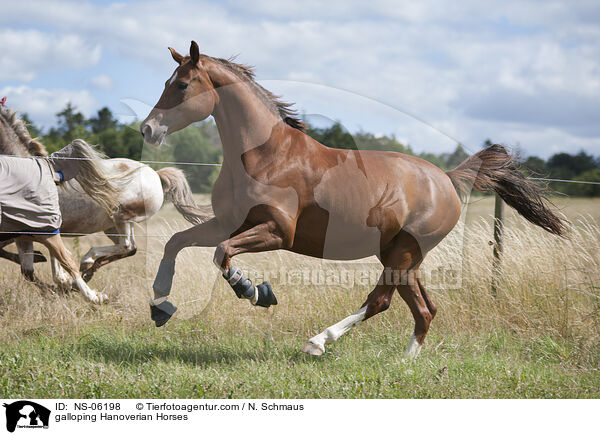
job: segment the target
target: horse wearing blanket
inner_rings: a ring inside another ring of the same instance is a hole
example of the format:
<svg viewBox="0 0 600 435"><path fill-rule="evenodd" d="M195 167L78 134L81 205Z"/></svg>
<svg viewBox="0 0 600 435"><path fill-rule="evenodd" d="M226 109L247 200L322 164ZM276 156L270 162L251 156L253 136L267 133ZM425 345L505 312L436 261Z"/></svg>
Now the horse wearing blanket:
<svg viewBox="0 0 600 435"><path fill-rule="evenodd" d="M119 189L117 210L111 215L83 190L76 179L59 184L59 202L62 218L61 231L64 235L70 233L83 235L104 231L115 245L93 247L81 258L80 271L85 281L89 281L99 268L119 259L134 255L137 249L134 234L134 224L142 222L154 215L162 206L165 198L169 198L182 216L191 223L197 224L203 222L206 218L208 211L196 205L188 182L180 168L166 167L156 171L144 164L130 159L106 159L96 154L95 161ZM0 154L28 156L47 156L46 149L40 142L30 137L25 124L14 111L6 107L0 107ZM0 248L0 256L20 264L24 276L30 280L34 280L33 265L35 261L45 260L41 254L34 253L32 243L21 240L17 242L19 257ZM54 281L61 287L71 288L71 277L64 272L55 258L51 256L51 263Z"/></svg>
<svg viewBox="0 0 600 435"><path fill-rule="evenodd" d="M23 239L27 241L34 241L44 244L72 279L73 286L93 303L107 302L107 297L102 293L98 293L89 288L79 273L71 253L66 249L60 236L60 228L62 221L60 211L56 184L76 178L85 192L91 197L108 213L112 214L118 206L118 190L104 174L95 162L99 158L93 148L81 140L75 140L71 144L46 158L31 158L0 155L0 239Z"/></svg>

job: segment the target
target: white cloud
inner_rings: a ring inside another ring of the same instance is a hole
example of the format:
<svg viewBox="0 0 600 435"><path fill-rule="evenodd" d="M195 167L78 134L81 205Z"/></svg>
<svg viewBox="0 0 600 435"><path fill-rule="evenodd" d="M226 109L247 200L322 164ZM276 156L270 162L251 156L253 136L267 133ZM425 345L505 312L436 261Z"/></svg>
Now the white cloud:
<svg viewBox="0 0 600 435"><path fill-rule="evenodd" d="M99 61L101 54L101 46L86 43L78 34L57 34L45 33L35 30L21 30L2 29L0 33L0 66L0 80L14 80L28 83L38 75L50 70L77 68L93 65Z"/></svg>
<svg viewBox="0 0 600 435"><path fill-rule="evenodd" d="M137 2L101 5L71 1L4 2L0 19L5 27L35 23L59 34L77 35L80 44L92 49L101 46L130 62L141 64L168 77L174 66L165 47L171 46L186 54L191 39L197 40L203 52L220 58L239 53L239 61L254 65L259 79L299 80L345 90L413 113L476 147L485 138L517 137L521 131L533 148L542 149L541 142L551 140L558 145L571 146L578 141L591 148L599 134L593 120L598 118L600 95L600 4L592 2L547 1L542 8L536 1L510 0L500 3L468 1L451 3L434 0L415 2L372 0L367 4L332 1L323 6L321 2L279 2L275 7L271 1L213 3L179 0L166 4L162 1ZM22 43L19 50L10 48L11 58L5 52L0 55L5 72L31 70L27 59L10 64L13 55L27 52ZM427 137L414 126L403 132L397 125L390 125L388 131L418 142ZM387 132L371 114L364 112L364 128ZM322 114L334 119L345 119L344 106L331 104L331 112ZM162 83L156 82L144 94L127 96L141 100L160 90ZM118 83L145 79L130 75L125 67ZM513 126L511 135L506 134L507 125ZM293 101L292 93L283 97Z"/></svg>
<svg viewBox="0 0 600 435"><path fill-rule="evenodd" d="M15 87L9 86L0 89L0 95L7 96L7 106L22 112L26 112L36 125L47 127L55 124L55 115L63 109L69 102L86 116L90 116L96 107L97 103L93 96L88 92L84 90L76 91L61 89L36 89L24 85Z"/></svg>
<svg viewBox="0 0 600 435"><path fill-rule="evenodd" d="M114 86L113 80L109 76L105 74L100 74L102 75L95 76L90 79L90 84L94 87L101 90L108 91L112 90Z"/></svg>

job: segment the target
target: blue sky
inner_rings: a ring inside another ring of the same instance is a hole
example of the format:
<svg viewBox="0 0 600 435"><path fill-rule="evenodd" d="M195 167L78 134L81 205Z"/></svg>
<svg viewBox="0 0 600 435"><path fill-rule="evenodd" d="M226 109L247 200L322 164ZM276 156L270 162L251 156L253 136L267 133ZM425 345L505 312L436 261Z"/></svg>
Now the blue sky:
<svg viewBox="0 0 600 435"><path fill-rule="evenodd" d="M147 2L73 1L43 1L3 2L0 8L0 96L8 95L8 106L27 112L36 123L48 127L54 122L54 116L69 100L88 116L105 105L125 120L146 116L175 66L166 48L171 46L186 54L191 40L197 40L203 53L218 57L237 55L237 61L255 66L257 78L266 88L297 104L297 109L317 120L340 120L349 131L361 129L378 134L394 134L418 151L443 152L455 148L454 137L474 152L486 138L519 148L525 154L547 157L558 151L575 152L581 149L600 156L600 3L593 1L561 2L514 1L494 2L393 1L347 2L278 2L259 0L253 2L151 1Z"/></svg>

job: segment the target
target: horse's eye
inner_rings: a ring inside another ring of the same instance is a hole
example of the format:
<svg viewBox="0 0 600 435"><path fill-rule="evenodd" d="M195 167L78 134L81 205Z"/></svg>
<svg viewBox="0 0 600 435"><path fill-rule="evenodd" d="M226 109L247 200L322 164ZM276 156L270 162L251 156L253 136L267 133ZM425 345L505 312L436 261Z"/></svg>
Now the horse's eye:
<svg viewBox="0 0 600 435"><path fill-rule="evenodd" d="M177 85L178 89L181 90L185 90L188 86L188 84L183 82L178 82Z"/></svg>

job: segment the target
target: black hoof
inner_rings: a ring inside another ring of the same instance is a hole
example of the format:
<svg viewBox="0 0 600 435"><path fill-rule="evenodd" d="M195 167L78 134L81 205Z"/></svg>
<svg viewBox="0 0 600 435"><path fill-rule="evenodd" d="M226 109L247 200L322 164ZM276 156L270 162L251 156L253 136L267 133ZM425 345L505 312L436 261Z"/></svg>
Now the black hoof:
<svg viewBox="0 0 600 435"><path fill-rule="evenodd" d="M170 319L177 309L173 304L168 301L164 301L158 305L150 305L151 314L151 318L155 323L156 327L161 327Z"/></svg>
<svg viewBox="0 0 600 435"><path fill-rule="evenodd" d="M25 279L26 280L30 282L35 282L36 280L33 270L23 269L21 269L21 272L23 276Z"/></svg>
<svg viewBox="0 0 600 435"><path fill-rule="evenodd" d="M33 253L34 263L38 263L45 262L47 261L46 257L39 251L33 251Z"/></svg>
<svg viewBox="0 0 600 435"><path fill-rule="evenodd" d="M83 272L80 272L83 279L86 283L90 281L94 274L94 270L90 269L87 270Z"/></svg>
<svg viewBox="0 0 600 435"><path fill-rule="evenodd" d="M267 308L273 305L277 305L278 303L277 299L273 292L270 284L266 280L264 282L256 286L256 290L258 293L258 299L256 305L261 306Z"/></svg>

